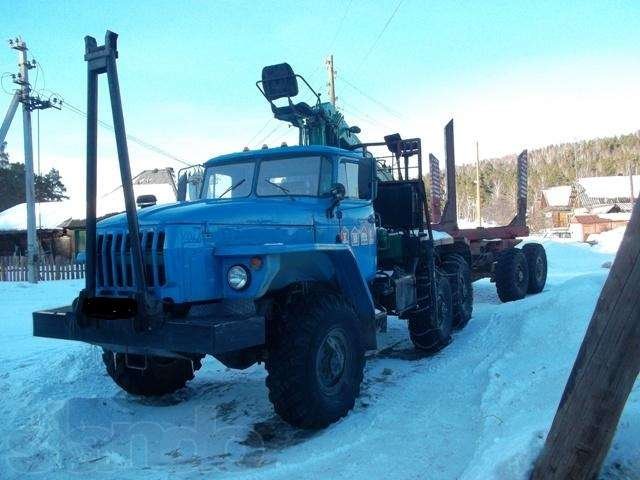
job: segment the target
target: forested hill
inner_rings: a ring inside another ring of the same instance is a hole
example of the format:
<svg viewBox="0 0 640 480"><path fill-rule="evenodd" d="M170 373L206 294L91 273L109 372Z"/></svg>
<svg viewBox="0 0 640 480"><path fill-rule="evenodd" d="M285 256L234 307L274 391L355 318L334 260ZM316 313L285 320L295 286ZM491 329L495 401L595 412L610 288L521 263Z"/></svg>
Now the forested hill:
<svg viewBox="0 0 640 480"><path fill-rule="evenodd" d="M553 186L573 183L578 178L590 176L627 175L630 167L637 174L640 170L640 131L631 134L549 146L529 151L529 193L528 197L530 222L532 227L539 228L542 224L542 216L537 207L532 209L535 201L539 199L543 189ZM515 211L516 173L516 154L508 156L481 161L481 182L482 218L504 224L511 219ZM457 185L459 217L475 220L475 187L476 169L475 164L457 165Z"/></svg>

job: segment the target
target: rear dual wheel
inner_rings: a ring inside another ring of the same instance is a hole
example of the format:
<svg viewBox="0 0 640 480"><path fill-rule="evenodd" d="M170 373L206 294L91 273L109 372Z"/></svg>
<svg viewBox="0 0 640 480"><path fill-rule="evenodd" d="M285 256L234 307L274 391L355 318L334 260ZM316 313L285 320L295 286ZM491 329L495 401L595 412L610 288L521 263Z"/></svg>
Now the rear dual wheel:
<svg viewBox="0 0 640 480"><path fill-rule="evenodd" d="M528 243L521 247L527 261L529 272L529 281L527 293L532 294L536 294L542 292L546 283L548 264L545 249L540 243Z"/></svg>
<svg viewBox="0 0 640 480"><path fill-rule="evenodd" d="M494 275L498 296L502 302L508 302L522 299L526 296L529 284L529 268L527 260L522 250L513 248L503 250L496 264Z"/></svg>
<svg viewBox="0 0 640 480"><path fill-rule="evenodd" d="M503 303L522 299L528 294L536 294L542 292L546 283L548 265L544 247L538 243L529 243L524 245L522 249L511 248L502 252L496 264L494 275L498 296Z"/></svg>
<svg viewBox="0 0 640 480"><path fill-rule="evenodd" d="M452 296L452 303L453 325L454 329L461 329L466 326L472 316L473 308L473 290L470 266L462 255L455 254L445 256L442 267L446 273L450 284Z"/></svg>

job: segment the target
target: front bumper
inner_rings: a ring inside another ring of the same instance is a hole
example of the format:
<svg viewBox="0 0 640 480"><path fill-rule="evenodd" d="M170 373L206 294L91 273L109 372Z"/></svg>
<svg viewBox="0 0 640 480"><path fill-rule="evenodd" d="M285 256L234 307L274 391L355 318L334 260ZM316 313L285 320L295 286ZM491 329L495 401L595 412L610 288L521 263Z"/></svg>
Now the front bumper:
<svg viewBox="0 0 640 480"><path fill-rule="evenodd" d="M240 350L265 344L265 320L264 316L250 315L214 316L205 314L197 314L178 319L168 318L160 325L145 331L134 330L133 319L107 319L82 316L82 321L70 305L62 308L33 312L33 336L80 341L100 346L112 351L170 356L186 354L208 354L212 355Z"/></svg>

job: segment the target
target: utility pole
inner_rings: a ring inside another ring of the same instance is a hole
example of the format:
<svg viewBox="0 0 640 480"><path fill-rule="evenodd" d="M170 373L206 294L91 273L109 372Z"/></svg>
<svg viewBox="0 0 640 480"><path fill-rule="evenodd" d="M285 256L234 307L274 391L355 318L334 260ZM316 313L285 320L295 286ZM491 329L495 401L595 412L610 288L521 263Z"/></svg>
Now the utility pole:
<svg viewBox="0 0 640 480"><path fill-rule="evenodd" d="M29 102L31 90L28 78L28 71L36 66L29 63L27 56L27 47L25 41L17 40L12 47L18 51L19 61L20 76L16 82L20 86L23 116L23 131L25 174L25 190L27 210L27 275L29 283L37 283L38 279L38 255L35 210L35 184L33 166L33 153L32 136L31 113Z"/></svg>
<svg viewBox="0 0 640 480"><path fill-rule="evenodd" d="M326 62L328 78L328 95L330 99L331 104L335 106L336 105L335 84L335 72L334 67L333 56L332 54L327 57Z"/></svg>
<svg viewBox="0 0 640 480"><path fill-rule="evenodd" d="M638 285L640 281L640 200L636 200L631 218L609 274L606 280L564 391L544 447L534 467L530 480L596 479L610 446L627 399L640 372L640 304L638 300Z"/></svg>
<svg viewBox="0 0 640 480"><path fill-rule="evenodd" d="M15 92L4 120L0 129L0 144L4 143L7 133L17 109L18 104L22 102L23 116L23 133L25 172L25 191L27 210L27 261L28 267L27 276L29 283L36 283L38 279L38 255L35 210L35 186L33 164L32 125L31 124L31 111L53 107L59 108L57 99L43 100L38 95L32 96L29 80L28 71L36 67L35 60L29 61L27 55L28 47L21 38L9 39L9 47L18 51L18 63L19 71L17 75L12 75L13 81L18 87Z"/></svg>
<svg viewBox="0 0 640 480"><path fill-rule="evenodd" d="M476 215L477 219L478 227L481 227L482 223L481 216L481 209L480 186L480 167L479 148L479 144L476 140Z"/></svg>
<svg viewBox="0 0 640 480"><path fill-rule="evenodd" d="M633 180L633 174L632 163L630 160L629 166L629 170L630 190L630 197L632 204L635 199L634 185Z"/></svg>

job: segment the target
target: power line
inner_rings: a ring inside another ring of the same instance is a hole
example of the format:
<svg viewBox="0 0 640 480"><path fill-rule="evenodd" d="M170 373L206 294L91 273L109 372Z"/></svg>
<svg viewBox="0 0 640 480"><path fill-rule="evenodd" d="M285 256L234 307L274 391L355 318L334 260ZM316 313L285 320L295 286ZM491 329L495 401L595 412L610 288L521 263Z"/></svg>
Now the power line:
<svg viewBox="0 0 640 480"><path fill-rule="evenodd" d="M373 117L366 113L349 103L343 100L340 101L345 106L341 108L348 107L344 110L351 111L358 117L360 117L364 120L390 130L393 129L389 125Z"/></svg>
<svg viewBox="0 0 640 480"><path fill-rule="evenodd" d="M395 116L400 119L403 118L401 114L390 107L381 102L365 92L345 78L344 75L340 75L338 78L345 82L345 84L352 88L363 96L379 106L385 110L389 113Z"/></svg>
<svg viewBox="0 0 640 480"><path fill-rule="evenodd" d="M250 145L251 145L254 140L262 133L271 122L273 119L274 118L269 118L267 121L259 131L257 131L245 145L249 146Z"/></svg>
<svg viewBox="0 0 640 480"><path fill-rule="evenodd" d="M345 9L337 28L333 38L329 45L329 53L332 50L338 37L340 32L341 32L343 25L351 6L354 0L350 0Z"/></svg>
<svg viewBox="0 0 640 480"><path fill-rule="evenodd" d="M328 48L328 53L331 53L339 36L342 30L343 25L353 3L353 0L350 0L345 9L336 29L336 30ZM311 74L309 78L309 82L312 86L317 74L321 69L320 65L318 65ZM322 88L318 88L317 91L322 91Z"/></svg>
<svg viewBox="0 0 640 480"><path fill-rule="evenodd" d="M172 154L140 138L127 133L126 137L131 141L148 150L171 159L183 165L190 167L192 164L179 158ZM62 106L67 108L70 111L86 118L87 117L87 113L63 99L62 102ZM107 129L113 131L114 127L108 123L98 119L98 124ZM59 98L63 98L60 95Z"/></svg>
<svg viewBox="0 0 640 480"><path fill-rule="evenodd" d="M256 144L260 146L264 144L275 132L286 125L285 123L278 123L274 129L273 129Z"/></svg>
<svg viewBox="0 0 640 480"><path fill-rule="evenodd" d="M378 42L382 36L385 32L392 20L398 11L404 0L399 0L399 1L395 8L374 41L369 49L362 59L360 64L357 69L358 72L362 67L370 55L377 45Z"/></svg>

